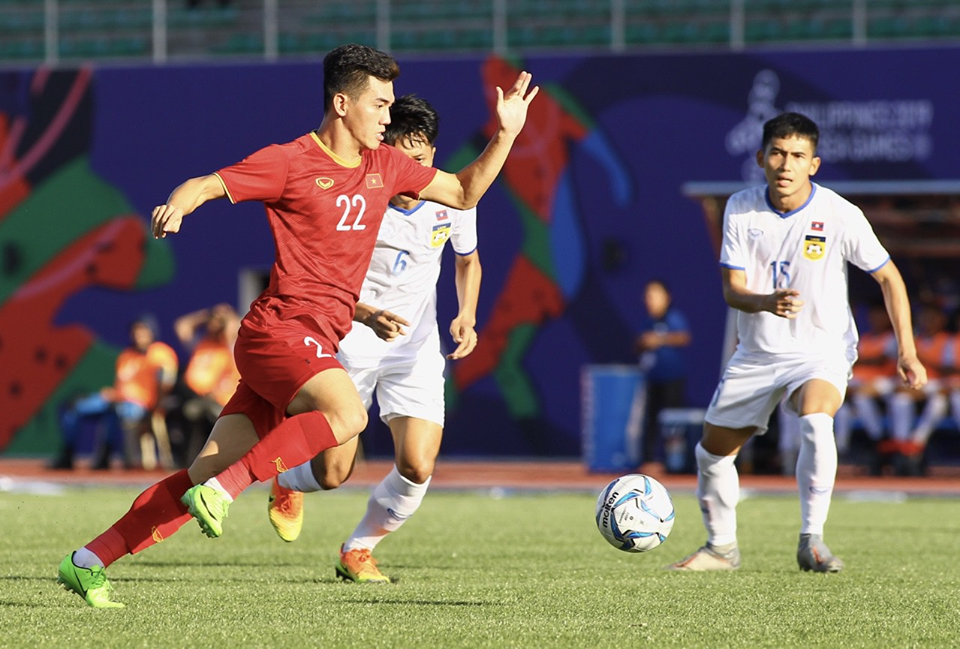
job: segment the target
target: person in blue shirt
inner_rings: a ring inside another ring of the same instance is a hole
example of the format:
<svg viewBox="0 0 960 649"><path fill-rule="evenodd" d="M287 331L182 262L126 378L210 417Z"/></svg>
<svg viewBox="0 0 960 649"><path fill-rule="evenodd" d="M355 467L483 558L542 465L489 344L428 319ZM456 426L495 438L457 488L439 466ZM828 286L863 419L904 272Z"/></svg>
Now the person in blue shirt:
<svg viewBox="0 0 960 649"><path fill-rule="evenodd" d="M686 318L672 303L671 291L662 279L651 279L645 286L644 298L647 312L635 341L635 350L639 356L640 370L645 374L647 397L642 447L642 459L645 472L654 471L662 464L658 418L660 411L666 408L676 408L685 406L686 371L683 348L689 345L691 338Z"/></svg>

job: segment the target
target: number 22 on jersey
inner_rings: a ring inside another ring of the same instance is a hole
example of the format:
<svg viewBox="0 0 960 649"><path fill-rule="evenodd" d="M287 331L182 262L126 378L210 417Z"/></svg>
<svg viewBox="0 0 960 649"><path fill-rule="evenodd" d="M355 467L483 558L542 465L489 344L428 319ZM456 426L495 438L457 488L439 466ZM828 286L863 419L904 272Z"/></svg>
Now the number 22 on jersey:
<svg viewBox="0 0 960 649"><path fill-rule="evenodd" d="M366 225L361 222L365 212L366 206L364 196L355 194L352 198L345 195L339 195L336 200L336 205L343 208L343 213L336 227L336 231L356 231L365 229ZM356 214L351 223L347 223L351 218L351 212L355 210Z"/></svg>

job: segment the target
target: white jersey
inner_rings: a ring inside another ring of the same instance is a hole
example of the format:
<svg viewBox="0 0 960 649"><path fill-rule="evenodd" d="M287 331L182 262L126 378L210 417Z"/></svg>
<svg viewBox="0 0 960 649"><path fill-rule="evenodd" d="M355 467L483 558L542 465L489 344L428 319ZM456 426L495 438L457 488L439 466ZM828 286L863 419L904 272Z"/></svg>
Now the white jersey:
<svg viewBox="0 0 960 649"><path fill-rule="evenodd" d="M737 311L738 352L752 356L756 354L842 353L852 362L855 358L858 335L849 303L847 261L867 272L874 272L884 265L890 258L860 209L829 189L813 184L810 197L802 207L784 214L777 212L768 201L766 185L747 189L732 195L726 206L720 264L728 268L746 271L746 289L755 293L768 294L779 288L795 288L804 302L797 319L789 320L768 312L752 313Z"/></svg>
<svg viewBox="0 0 960 649"><path fill-rule="evenodd" d="M359 301L391 312L407 320L406 334L389 343L378 338L371 328L356 322L341 342L338 357L347 367L369 367L377 365L388 355L413 356L424 342L432 338L437 341L436 286L441 270L441 257L445 244L449 239L457 255L471 254L477 248L476 209L458 210L432 202L422 201L408 211L389 205L381 225L371 262L362 285Z"/></svg>

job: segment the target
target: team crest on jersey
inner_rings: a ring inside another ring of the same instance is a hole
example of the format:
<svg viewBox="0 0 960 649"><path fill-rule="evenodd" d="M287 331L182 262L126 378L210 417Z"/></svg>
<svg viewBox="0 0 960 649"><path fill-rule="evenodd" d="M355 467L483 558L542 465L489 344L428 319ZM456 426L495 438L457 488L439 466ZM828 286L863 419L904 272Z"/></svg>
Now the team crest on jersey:
<svg viewBox="0 0 960 649"><path fill-rule="evenodd" d="M366 182L366 188L370 189L374 189L383 188L384 186L382 179L379 173L373 173L371 174L367 174L365 178Z"/></svg>
<svg viewBox="0 0 960 649"><path fill-rule="evenodd" d="M825 255L825 243L826 237L813 235L806 235L804 243L803 255L806 259L813 260L819 260Z"/></svg>
<svg viewBox="0 0 960 649"><path fill-rule="evenodd" d="M330 178L325 177L321 177L316 179L316 183L320 188L325 190L328 189L334 185L334 180Z"/></svg>
<svg viewBox="0 0 960 649"><path fill-rule="evenodd" d="M451 227L449 223L442 223L433 226L431 234L431 239L430 243L431 247L436 248L443 246L449 237L451 232Z"/></svg>

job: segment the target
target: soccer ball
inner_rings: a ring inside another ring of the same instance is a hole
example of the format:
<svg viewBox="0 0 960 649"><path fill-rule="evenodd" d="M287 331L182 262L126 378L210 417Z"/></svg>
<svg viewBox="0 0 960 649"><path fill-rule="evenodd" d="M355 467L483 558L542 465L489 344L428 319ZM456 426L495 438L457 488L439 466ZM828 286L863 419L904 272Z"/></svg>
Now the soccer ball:
<svg viewBox="0 0 960 649"><path fill-rule="evenodd" d="M642 474L630 474L615 479L602 490L598 498L596 508L596 523L601 534L614 547L627 552L645 552L656 548L666 540L674 524L675 512L669 492L658 480Z"/></svg>

